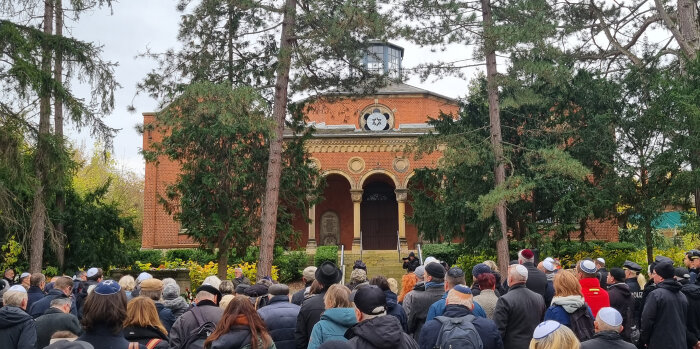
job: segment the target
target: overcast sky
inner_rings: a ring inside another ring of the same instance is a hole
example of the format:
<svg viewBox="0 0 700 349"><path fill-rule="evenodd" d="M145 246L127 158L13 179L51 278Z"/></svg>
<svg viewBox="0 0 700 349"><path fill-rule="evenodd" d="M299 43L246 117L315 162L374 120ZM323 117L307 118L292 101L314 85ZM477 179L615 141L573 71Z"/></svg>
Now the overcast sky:
<svg viewBox="0 0 700 349"><path fill-rule="evenodd" d="M100 9L83 15L79 22L71 24L71 35L79 40L89 41L103 45L103 59L119 63L115 71L117 80L123 87L116 92L116 103L114 111L108 116L106 121L109 126L120 129L114 141L114 155L119 164L142 175L144 174L144 161L139 152L142 145L142 137L133 128L142 121L142 113L156 110L157 102L145 96L140 96L133 101L137 111L133 113L127 111L127 106L132 103L137 82L156 65L152 60L134 58L148 48L157 53L178 45L176 38L180 15L175 9L175 0L149 0L145 1L123 0L113 5L113 14L107 9ZM422 82L416 77L408 77L406 82L453 98L464 96L467 91L467 81L455 78L446 78L439 81L430 81ZM461 58L454 49L449 51L449 56L445 53L435 53L401 41L395 42L405 48L403 66L410 67L422 62L441 59L450 60ZM78 146L85 145L88 150L92 150L93 141L86 132L79 132L71 127L68 131L69 136ZM75 86L76 93L81 96L86 96L87 90ZM475 70L468 74L469 79L474 76Z"/></svg>

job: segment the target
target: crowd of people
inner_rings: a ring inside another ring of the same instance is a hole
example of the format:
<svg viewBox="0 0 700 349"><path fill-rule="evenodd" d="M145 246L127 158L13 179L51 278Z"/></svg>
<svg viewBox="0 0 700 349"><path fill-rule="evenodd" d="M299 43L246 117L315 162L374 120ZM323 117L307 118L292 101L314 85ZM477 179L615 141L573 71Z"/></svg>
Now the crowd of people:
<svg viewBox="0 0 700 349"><path fill-rule="evenodd" d="M72 277L60 276L47 281L44 275L23 273L16 279L13 270L7 269L0 283L3 305L0 309L0 348L14 349L55 348L163 349L198 348L224 349L235 348L268 349L378 348L587 349L609 348L700 349L700 251L692 250L685 254L684 267L675 267L670 257L658 256L648 268L649 282L645 281L639 265L631 261L608 269L603 258L581 260L571 269L563 269L556 258L548 257L535 265L535 253L525 248L502 274L492 260L472 266L472 280L466 280L464 271L429 257L422 263L413 253L404 259L405 276L399 281L379 275L369 278L367 266L359 260L355 263L348 284L342 283L342 273L333 262L303 269L304 288L292 293L289 286L264 278L253 284L236 268L234 280L221 280L214 276L207 277L191 301L181 294L179 285L172 279L160 280L144 272L135 278L127 275L115 280L105 278L101 269L91 268Z"/></svg>

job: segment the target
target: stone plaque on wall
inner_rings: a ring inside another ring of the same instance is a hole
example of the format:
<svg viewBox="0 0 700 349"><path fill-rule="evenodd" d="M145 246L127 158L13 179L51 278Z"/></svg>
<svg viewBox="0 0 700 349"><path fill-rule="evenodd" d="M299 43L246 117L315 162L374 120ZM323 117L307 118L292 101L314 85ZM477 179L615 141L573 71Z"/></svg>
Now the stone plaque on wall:
<svg viewBox="0 0 700 349"><path fill-rule="evenodd" d="M320 245L338 245L340 242L340 229L339 218L336 212L328 211L323 213L320 220L321 225L320 228Z"/></svg>

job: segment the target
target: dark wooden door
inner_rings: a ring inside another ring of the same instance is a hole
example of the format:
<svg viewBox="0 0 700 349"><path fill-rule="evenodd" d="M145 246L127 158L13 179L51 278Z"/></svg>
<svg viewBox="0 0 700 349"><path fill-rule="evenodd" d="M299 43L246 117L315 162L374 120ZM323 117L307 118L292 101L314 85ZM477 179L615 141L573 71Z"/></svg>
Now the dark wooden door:
<svg viewBox="0 0 700 349"><path fill-rule="evenodd" d="M363 199L361 206L361 228L363 249L370 250L393 250L397 248L398 214L398 207L393 187L385 183L379 182L369 184L364 188Z"/></svg>

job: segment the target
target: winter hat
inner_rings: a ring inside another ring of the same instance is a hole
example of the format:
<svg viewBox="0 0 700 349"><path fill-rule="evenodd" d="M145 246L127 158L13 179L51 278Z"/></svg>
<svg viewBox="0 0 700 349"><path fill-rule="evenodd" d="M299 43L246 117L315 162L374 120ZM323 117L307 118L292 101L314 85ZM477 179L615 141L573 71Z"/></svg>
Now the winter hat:
<svg viewBox="0 0 700 349"><path fill-rule="evenodd" d="M303 275L304 279L308 282L315 280L315 275L317 268L314 266L308 266L310 267L306 267L303 271Z"/></svg>
<svg viewBox="0 0 700 349"><path fill-rule="evenodd" d="M543 268L549 272L553 272L556 268L556 267L553 262L547 259L546 258L544 262L543 260Z"/></svg>
<svg viewBox="0 0 700 349"><path fill-rule="evenodd" d="M623 321L621 314L615 309L611 307L603 307L598 311L597 317L606 324L611 326L616 327L621 325Z"/></svg>
<svg viewBox="0 0 700 349"><path fill-rule="evenodd" d="M355 294L354 299L355 306L363 313L369 315L378 315L386 311L386 297L383 291L378 287L374 285L369 285L369 286L360 288Z"/></svg>
<svg viewBox="0 0 700 349"><path fill-rule="evenodd" d="M235 293L239 295L245 295L246 290L250 287L250 285L244 284L239 284L236 288Z"/></svg>
<svg viewBox="0 0 700 349"><path fill-rule="evenodd" d="M289 293L289 288L287 285L281 284L272 284L268 289L268 293L273 296L288 295Z"/></svg>
<svg viewBox="0 0 700 349"><path fill-rule="evenodd" d="M558 329L562 325L558 322L553 320L548 320L539 324L535 329L533 335L533 339L537 339L536 340L544 338Z"/></svg>
<svg viewBox="0 0 700 349"><path fill-rule="evenodd" d="M425 272L429 275L436 278L443 279L445 276L445 270L443 266L438 263L434 262L432 263L428 263L425 267Z"/></svg>
<svg viewBox="0 0 700 349"><path fill-rule="evenodd" d="M178 285L168 284L167 284L163 286L162 296L164 300L171 300L175 299L179 297L180 289Z"/></svg>
<svg viewBox="0 0 700 349"><path fill-rule="evenodd" d="M593 274L596 273L597 269L594 262L590 260L586 259L586 260L581 261L579 265L580 269L585 273L589 274Z"/></svg>
<svg viewBox="0 0 700 349"><path fill-rule="evenodd" d="M664 279L670 279L674 278L675 272L675 270L672 263L666 262L660 262L662 263L657 263L654 269L655 272Z"/></svg>
<svg viewBox="0 0 700 349"><path fill-rule="evenodd" d="M519 254L523 259L529 259L527 260L534 258L534 252L529 249L524 249L520 251Z"/></svg>
<svg viewBox="0 0 700 349"><path fill-rule="evenodd" d="M315 274L315 278L318 282L326 287L339 282L341 278L341 274L339 269L337 268L335 264L329 261L325 261L317 269Z"/></svg>
<svg viewBox="0 0 700 349"><path fill-rule="evenodd" d="M425 270L425 266L421 265L415 269L414 273L418 278L422 279L424 278Z"/></svg>
<svg viewBox="0 0 700 349"><path fill-rule="evenodd" d="M121 288L117 281L111 280L105 280L96 285L93 291L94 292L99 295L112 295L117 293L121 291Z"/></svg>
<svg viewBox="0 0 700 349"><path fill-rule="evenodd" d="M142 291L162 291L163 289L163 284L161 280L154 278L144 280L140 285Z"/></svg>
<svg viewBox="0 0 700 349"><path fill-rule="evenodd" d="M479 263L474 266L472 270L472 276L476 278L477 277L482 274L487 273L491 273L491 269L485 264L483 263Z"/></svg>
<svg viewBox="0 0 700 349"><path fill-rule="evenodd" d="M146 272L143 272L139 274L136 280L136 281L140 283L148 279L152 278L152 275ZM88 276L89 278L89 273Z"/></svg>
<svg viewBox="0 0 700 349"><path fill-rule="evenodd" d="M617 281L619 281L621 282L625 280L625 273L623 269L619 268L611 268L609 272L612 277Z"/></svg>

